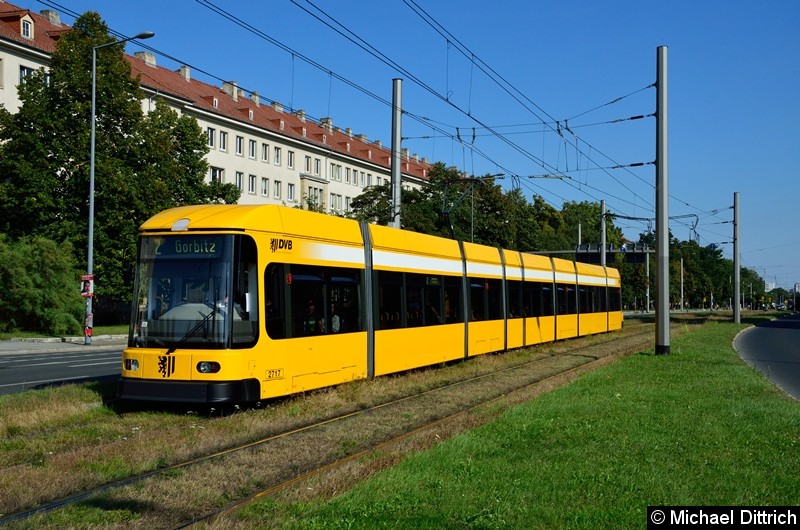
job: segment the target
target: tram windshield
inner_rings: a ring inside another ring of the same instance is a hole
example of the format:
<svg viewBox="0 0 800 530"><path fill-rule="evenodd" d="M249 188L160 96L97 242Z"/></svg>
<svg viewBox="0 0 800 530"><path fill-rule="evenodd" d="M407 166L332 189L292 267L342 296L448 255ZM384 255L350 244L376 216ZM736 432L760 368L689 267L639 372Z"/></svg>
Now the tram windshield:
<svg viewBox="0 0 800 530"><path fill-rule="evenodd" d="M258 339L257 266L256 243L247 235L194 235L182 234L165 236L141 236L139 245L129 346L176 349L181 347L214 349L251 347Z"/></svg>

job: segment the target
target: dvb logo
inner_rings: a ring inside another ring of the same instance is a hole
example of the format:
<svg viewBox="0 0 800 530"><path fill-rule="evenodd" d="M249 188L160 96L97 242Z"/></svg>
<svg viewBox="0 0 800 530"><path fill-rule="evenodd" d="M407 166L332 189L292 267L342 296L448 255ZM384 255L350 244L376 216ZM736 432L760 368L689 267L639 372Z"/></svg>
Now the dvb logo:
<svg viewBox="0 0 800 530"><path fill-rule="evenodd" d="M270 249L273 253L279 250L292 250L292 240L288 239L278 238L272 238L270 242Z"/></svg>

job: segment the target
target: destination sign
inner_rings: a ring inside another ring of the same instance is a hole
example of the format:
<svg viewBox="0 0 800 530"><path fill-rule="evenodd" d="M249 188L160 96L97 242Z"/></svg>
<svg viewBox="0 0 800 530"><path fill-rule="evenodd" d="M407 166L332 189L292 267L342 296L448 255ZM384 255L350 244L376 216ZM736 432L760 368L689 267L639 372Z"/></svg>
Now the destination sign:
<svg viewBox="0 0 800 530"><path fill-rule="evenodd" d="M143 256L179 258L194 258L199 257L208 258L221 256L227 239L231 236L204 236L200 235L194 236L180 235L182 236L144 238L142 252Z"/></svg>

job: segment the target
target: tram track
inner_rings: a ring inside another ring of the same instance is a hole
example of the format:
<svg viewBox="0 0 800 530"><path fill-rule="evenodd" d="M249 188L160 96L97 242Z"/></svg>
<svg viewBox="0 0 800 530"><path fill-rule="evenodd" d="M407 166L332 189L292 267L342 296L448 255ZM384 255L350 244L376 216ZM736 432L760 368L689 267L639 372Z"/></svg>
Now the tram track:
<svg viewBox="0 0 800 530"><path fill-rule="evenodd" d="M476 375L327 418L197 457L95 487L0 518L0 524L13 527L18 523L49 524L50 513L86 505L101 510L107 505L135 513L135 518L119 526L126 528L184 527L200 521L210 521L223 517L246 502L288 490L292 485L357 463L368 455L387 451L388 447L402 445L412 438L437 429L456 432L487 421L497 413L484 412L493 407L501 411L501 403L513 404L571 380L599 365L646 347L652 334L650 325L624 334L601 336L558 344L567 346L561 353L537 352L529 359ZM612 343L615 353L597 353L608 348ZM437 440L450 436L443 433L431 438ZM377 460L372 458L370 466L377 467ZM390 465L392 457L383 458Z"/></svg>

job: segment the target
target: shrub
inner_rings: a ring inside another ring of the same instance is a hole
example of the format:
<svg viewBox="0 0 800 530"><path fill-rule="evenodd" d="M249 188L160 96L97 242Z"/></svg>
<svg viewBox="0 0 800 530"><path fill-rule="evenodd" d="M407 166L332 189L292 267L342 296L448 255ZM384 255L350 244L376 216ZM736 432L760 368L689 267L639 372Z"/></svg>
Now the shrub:
<svg viewBox="0 0 800 530"><path fill-rule="evenodd" d="M4 235L0 234L0 331L24 330L59 335L81 332L85 305L79 294L79 276L76 268L71 244L55 242L41 237L25 238L11 243Z"/></svg>

